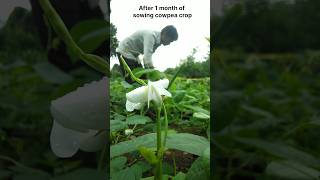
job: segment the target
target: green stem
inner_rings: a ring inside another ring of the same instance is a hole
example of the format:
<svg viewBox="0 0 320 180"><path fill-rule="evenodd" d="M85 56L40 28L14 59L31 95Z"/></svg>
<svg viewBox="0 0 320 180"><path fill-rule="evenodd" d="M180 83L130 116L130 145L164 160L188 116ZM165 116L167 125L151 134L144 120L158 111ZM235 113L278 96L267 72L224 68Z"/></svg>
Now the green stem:
<svg viewBox="0 0 320 180"><path fill-rule="evenodd" d="M175 156L174 152L172 154L174 155L172 156L173 160L174 172L174 176L176 176L176 165Z"/></svg>
<svg viewBox="0 0 320 180"><path fill-rule="evenodd" d="M160 118L161 108L157 108L157 150L158 162L156 166L156 174L155 179L158 180L162 180L162 151L163 151L162 147L161 134L162 134L161 131L161 123Z"/></svg>
<svg viewBox="0 0 320 180"><path fill-rule="evenodd" d="M138 78L135 76L134 75L131 70L130 68L125 61L122 56L121 54L120 59L120 60L122 64L126 70L129 74L132 79L133 80L137 82L142 85L147 85L143 80Z"/></svg>
<svg viewBox="0 0 320 180"><path fill-rule="evenodd" d="M164 134L163 147L165 150L166 144L166 142L168 130L168 123L167 114L166 107L164 103L162 103L163 108L164 112L165 128L164 127L165 131Z"/></svg>
<svg viewBox="0 0 320 180"><path fill-rule="evenodd" d="M134 131L137 125L136 123L132 129Z"/></svg>
<svg viewBox="0 0 320 180"><path fill-rule="evenodd" d="M140 110L140 115L144 115L144 105Z"/></svg>
<svg viewBox="0 0 320 180"><path fill-rule="evenodd" d="M94 55L85 53L75 42L71 36L68 30L62 20L49 1L50 0L39 0L40 5L42 8L46 16L52 27L61 40L63 40L67 47L67 48L71 50L72 55L82 60L90 66L98 71L99 71L109 76L110 72L110 68L108 63L102 58L99 56Z"/></svg>
<svg viewBox="0 0 320 180"><path fill-rule="evenodd" d="M78 53L82 51L76 44L72 38L62 20L57 13L48 0L39 0L39 2L47 18L51 24L53 28L59 37L65 42L68 47L72 49L75 53Z"/></svg>
<svg viewBox="0 0 320 180"><path fill-rule="evenodd" d="M167 134L168 130L168 122L166 108L164 103L162 103L163 109L164 110L165 126L164 137L163 144L161 139L162 137L162 132L160 116L161 112L161 108L158 108L157 111L157 141L158 163L156 169L156 180L162 180L162 161L165 147L166 143Z"/></svg>

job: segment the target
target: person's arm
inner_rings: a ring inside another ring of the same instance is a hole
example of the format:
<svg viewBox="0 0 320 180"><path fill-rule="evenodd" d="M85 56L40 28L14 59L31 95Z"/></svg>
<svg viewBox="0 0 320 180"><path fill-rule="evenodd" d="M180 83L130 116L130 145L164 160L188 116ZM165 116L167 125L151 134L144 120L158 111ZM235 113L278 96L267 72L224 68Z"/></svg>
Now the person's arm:
<svg viewBox="0 0 320 180"><path fill-rule="evenodd" d="M143 60L145 68L154 68L153 65L152 59L153 49L155 43L155 39L152 35L152 34L148 35L145 35L144 40L144 53Z"/></svg>

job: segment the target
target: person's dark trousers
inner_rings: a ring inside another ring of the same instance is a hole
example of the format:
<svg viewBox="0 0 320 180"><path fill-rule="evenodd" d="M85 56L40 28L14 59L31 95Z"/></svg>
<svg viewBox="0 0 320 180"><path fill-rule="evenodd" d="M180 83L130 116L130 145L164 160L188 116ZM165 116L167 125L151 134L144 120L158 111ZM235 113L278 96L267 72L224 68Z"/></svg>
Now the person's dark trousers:
<svg viewBox="0 0 320 180"><path fill-rule="evenodd" d="M120 59L121 54L119 53L117 53L118 59L120 63L120 67L121 73L125 78L125 81L131 84L134 82L131 78L128 72L125 71L127 70L125 70L123 65ZM122 56L125 61L131 70L135 69L136 68L140 68L138 67L142 68L142 65L140 64L135 60L127 58L123 56Z"/></svg>

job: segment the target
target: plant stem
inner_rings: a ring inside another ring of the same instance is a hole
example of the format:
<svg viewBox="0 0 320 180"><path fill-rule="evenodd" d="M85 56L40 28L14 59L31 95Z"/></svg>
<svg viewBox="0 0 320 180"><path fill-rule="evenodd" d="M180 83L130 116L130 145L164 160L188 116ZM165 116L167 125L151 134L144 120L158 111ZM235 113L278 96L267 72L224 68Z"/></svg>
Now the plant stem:
<svg viewBox="0 0 320 180"><path fill-rule="evenodd" d="M157 108L157 150L158 162L156 166L156 174L155 179L158 180L162 180L162 151L163 151L162 147L161 134L162 136L161 129L161 123L160 118L161 108Z"/></svg>
<svg viewBox="0 0 320 180"><path fill-rule="evenodd" d="M157 148L158 162L156 168L156 174L155 179L158 180L162 180L162 161L165 147L166 143L166 139L168 130L168 124L166 108L163 102L162 104L164 112L165 124L164 138L163 142L163 144L161 139L162 137L162 132L160 116L161 112L161 107L157 109Z"/></svg>
<svg viewBox="0 0 320 180"><path fill-rule="evenodd" d="M181 70L184 65L183 63L174 75L170 82L168 86L168 89L170 89L170 87L171 87L173 83L176 79Z"/></svg>
<svg viewBox="0 0 320 180"><path fill-rule="evenodd" d="M176 153L172 152L173 163L174 169L174 176L176 176L176 167L175 154Z"/></svg>
<svg viewBox="0 0 320 180"><path fill-rule="evenodd" d="M48 0L39 0L39 2L48 20L57 34L74 53L78 53L81 51L82 51L76 44L72 38L62 20L57 13Z"/></svg>
<svg viewBox="0 0 320 180"><path fill-rule="evenodd" d="M85 53L75 42L69 32L62 20L49 1L50 0L39 0L39 3L46 16L47 19L50 23L52 27L61 40L63 40L69 50L71 50L72 55L82 60L90 66L96 70L105 74L109 77L110 72L110 68L108 63L102 58L99 56L94 55Z"/></svg>
<svg viewBox="0 0 320 180"><path fill-rule="evenodd" d="M136 123L132 129L134 131L137 125Z"/></svg>
<svg viewBox="0 0 320 180"><path fill-rule="evenodd" d="M147 85L143 80L138 78L135 76L134 75L131 70L130 68L125 61L122 56L121 54L120 56L120 60L122 64L126 70L129 74L132 79L133 80L137 82L142 85Z"/></svg>
<svg viewBox="0 0 320 180"><path fill-rule="evenodd" d="M144 115L144 105L140 110L140 115Z"/></svg>
<svg viewBox="0 0 320 180"><path fill-rule="evenodd" d="M166 107L164 103L162 103L163 108L164 112L165 128L164 127L165 131L164 134L163 147L165 150L166 144L166 142L168 130L168 121L167 116Z"/></svg>

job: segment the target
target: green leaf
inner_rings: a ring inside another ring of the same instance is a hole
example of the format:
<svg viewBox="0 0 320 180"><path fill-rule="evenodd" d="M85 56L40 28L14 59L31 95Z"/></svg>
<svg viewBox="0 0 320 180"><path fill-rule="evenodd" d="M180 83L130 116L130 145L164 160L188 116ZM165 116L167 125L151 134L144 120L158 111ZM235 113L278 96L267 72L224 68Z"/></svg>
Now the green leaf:
<svg viewBox="0 0 320 180"><path fill-rule="evenodd" d="M138 149L140 146L151 147L155 147L156 143L155 139L156 137L155 133L150 133L152 134L147 134L136 138L128 141L121 142L110 147L110 158L124 154L130 152L138 150Z"/></svg>
<svg viewBox="0 0 320 180"><path fill-rule="evenodd" d="M235 138L236 141L249 145L251 145L263 150L275 156L289 160L302 163L303 164L311 166L317 166L320 164L319 160L312 155L294 148L288 145L283 144L279 143L272 143L264 141L258 139L242 138Z"/></svg>
<svg viewBox="0 0 320 180"><path fill-rule="evenodd" d="M151 165L144 161L139 161L136 163L134 164L137 165L141 167L142 173L144 173L150 170L152 167Z"/></svg>
<svg viewBox="0 0 320 180"><path fill-rule="evenodd" d="M134 86L125 81L121 81L121 84L124 88L129 89L133 87Z"/></svg>
<svg viewBox="0 0 320 180"><path fill-rule="evenodd" d="M118 120L111 120L110 122L110 126L111 132L114 132L125 129L126 127L127 129L127 124L125 122Z"/></svg>
<svg viewBox="0 0 320 180"><path fill-rule="evenodd" d="M135 164L133 165L132 166L118 172L112 175L112 179L115 180L140 180L142 176L142 170L140 166Z"/></svg>
<svg viewBox="0 0 320 180"><path fill-rule="evenodd" d="M110 163L110 173L112 174L116 172L121 170L125 165L127 161L127 158L123 156L118 156L120 157L117 157L111 160Z"/></svg>
<svg viewBox="0 0 320 180"><path fill-rule="evenodd" d="M115 114L113 118L115 119L113 120L116 120L121 121L126 119L126 116L124 116L120 114Z"/></svg>
<svg viewBox="0 0 320 180"><path fill-rule="evenodd" d="M203 152L201 157L203 157L203 159L207 162L205 163L210 164L210 147L207 147Z"/></svg>
<svg viewBox="0 0 320 180"><path fill-rule="evenodd" d="M134 68L136 69L132 70L133 74L138 78L140 78L142 75L156 72L160 72L158 70L152 69L148 69L138 68Z"/></svg>
<svg viewBox="0 0 320 180"><path fill-rule="evenodd" d="M143 147L144 146L140 147L138 148L140 149L138 149L140 153L149 163L153 165L157 163L158 161L158 160L155 154L155 151L149 148Z"/></svg>
<svg viewBox="0 0 320 180"><path fill-rule="evenodd" d="M175 134L168 134L167 139L167 143L166 147L170 149L174 149L187 152L193 154L200 156L201 156L203 152L206 148L210 146L210 145L209 141L205 138L201 136L196 135L187 133L179 133Z"/></svg>
<svg viewBox="0 0 320 180"><path fill-rule="evenodd" d="M181 65L170 81L169 86L168 84L168 89L170 89L170 88L178 76L178 75L180 72L183 66L184 65Z"/></svg>
<svg viewBox="0 0 320 180"><path fill-rule="evenodd" d="M150 117L140 115L135 115L131 116L126 119L126 123L129 125L140 124L147 124L145 123L153 121L149 118Z"/></svg>
<svg viewBox="0 0 320 180"><path fill-rule="evenodd" d="M205 157L199 157L198 159L194 161L194 162L191 166L186 176L186 180L193 180L197 179L206 180L210 180L210 167L208 162Z"/></svg>
<svg viewBox="0 0 320 180"><path fill-rule="evenodd" d="M70 173L53 178L50 180L69 180L73 179L80 180L86 180L90 179L101 180L105 180L107 176L107 174L105 172L96 170L94 169L84 168L80 168L82 169L78 169Z"/></svg>
<svg viewBox="0 0 320 180"><path fill-rule="evenodd" d="M140 180L154 180L154 176L152 176L150 177L143 178ZM165 174L163 174L163 180L168 180L169 178L169 176Z"/></svg>
<svg viewBox="0 0 320 180"><path fill-rule="evenodd" d="M296 162L288 161L275 161L270 163L269 163L265 171L267 173L266 174L279 177L288 179L305 180L309 180L319 179L320 177L320 172L317 170L308 167L303 165Z"/></svg>
<svg viewBox="0 0 320 180"><path fill-rule="evenodd" d="M186 92L185 90L177 90L174 92L173 99L175 103L177 103L181 102L185 96Z"/></svg>
<svg viewBox="0 0 320 180"><path fill-rule="evenodd" d="M97 71L98 71L108 76L109 78L110 74L110 68L109 63L106 59L96 55L95 54L81 53L80 55L79 53L77 57L84 61L85 63Z"/></svg>
<svg viewBox="0 0 320 180"><path fill-rule="evenodd" d="M148 80L152 81L156 81L160 79L167 78L165 74L157 70L153 72L150 72L146 73L147 77Z"/></svg>
<svg viewBox="0 0 320 180"><path fill-rule="evenodd" d="M186 178L186 174L182 173L184 172L179 172L176 176L171 179L174 180L185 180Z"/></svg>
<svg viewBox="0 0 320 180"><path fill-rule="evenodd" d="M189 109L193 110L193 112L200 112L205 114L209 116L210 116L210 112L209 111L202 108L198 106L185 105L183 106Z"/></svg>
<svg viewBox="0 0 320 180"><path fill-rule="evenodd" d="M209 142L206 138L199 136L191 134L185 133L178 133L176 134L168 134L166 148L170 149L174 149L187 152L193 154L200 156L201 156L203 152L206 148L210 146ZM136 138L128 141L121 142L117 144L111 146L111 150L110 155L111 158L130 152L138 150L139 147L144 146L150 148L155 147L156 145L156 135L155 133L151 133Z"/></svg>
<svg viewBox="0 0 320 180"><path fill-rule="evenodd" d="M59 69L55 66L48 62L40 62L42 63L35 64L33 67L36 72L46 81L50 83L63 84L67 83L73 80L72 76L69 75L65 73Z"/></svg>
<svg viewBox="0 0 320 180"><path fill-rule="evenodd" d="M201 119L210 119L210 116L204 113L200 112L195 112L194 114L193 112L193 117Z"/></svg>
<svg viewBox="0 0 320 180"><path fill-rule="evenodd" d="M105 41L109 38L108 35L108 29L107 29L109 26L107 22L103 20L87 20L79 23L72 27L71 31L70 32L75 41L82 50L87 53L91 53L95 50Z"/></svg>

